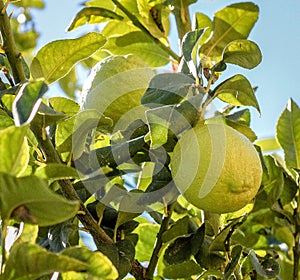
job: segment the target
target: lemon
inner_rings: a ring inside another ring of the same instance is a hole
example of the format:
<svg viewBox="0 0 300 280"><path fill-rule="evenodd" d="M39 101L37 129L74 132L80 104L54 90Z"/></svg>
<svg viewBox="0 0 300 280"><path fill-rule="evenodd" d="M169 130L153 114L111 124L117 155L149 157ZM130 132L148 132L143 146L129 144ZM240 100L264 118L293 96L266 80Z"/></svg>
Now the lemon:
<svg viewBox="0 0 300 280"><path fill-rule="evenodd" d="M251 202L257 193L261 183L262 177L262 168L259 156L253 144L243 135L234 129L222 123L206 123L195 127L184 133L177 143L174 149L171 161L171 168L172 174L175 184L188 202L201 209L216 213L225 213L237 211Z"/></svg>
<svg viewBox="0 0 300 280"><path fill-rule="evenodd" d="M120 129L124 129L134 120L143 117L145 109L141 104L140 100L147 88L151 80L155 73L141 58L132 55L126 56L110 56L102 60L93 67L89 76L84 83L82 93L81 110L86 110L90 109L95 110L103 117L99 121L100 128L102 123L105 125L106 132L112 133L116 126ZM107 126L108 120L112 121L110 127Z"/></svg>

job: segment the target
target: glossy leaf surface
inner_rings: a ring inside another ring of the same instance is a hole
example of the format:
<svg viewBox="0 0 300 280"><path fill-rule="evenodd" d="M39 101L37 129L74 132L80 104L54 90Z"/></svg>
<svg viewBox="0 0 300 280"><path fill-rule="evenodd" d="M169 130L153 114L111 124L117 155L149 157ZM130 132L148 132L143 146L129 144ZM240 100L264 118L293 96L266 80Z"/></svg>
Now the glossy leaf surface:
<svg viewBox="0 0 300 280"><path fill-rule="evenodd" d="M104 45L106 41L105 37L100 34L91 32L76 39L71 39L59 40L51 42L46 45L40 49L34 58L30 67L32 75L35 79L40 77L44 78L47 83L50 84L61 78L66 75L77 62L90 56Z"/></svg>
<svg viewBox="0 0 300 280"><path fill-rule="evenodd" d="M0 172L4 172L16 176L21 174L26 168L29 162L29 148L27 138L25 137L28 131L28 126L17 127L13 126L9 126L9 127L0 131L0 139L1 137L0 146L0 152L1 156L0 163Z"/></svg>
<svg viewBox="0 0 300 280"><path fill-rule="evenodd" d="M285 157L285 161L288 167L300 168L300 109L296 103L291 99L290 99L285 110L282 113L278 121L277 126L276 138L280 144L284 151Z"/></svg>
<svg viewBox="0 0 300 280"><path fill-rule="evenodd" d="M223 52L223 60L225 63L229 63L238 65L247 69L251 69L255 67L260 63L262 59L262 55L260 49L257 44L252 41L248 40L237 40L230 42L225 48Z"/></svg>
<svg viewBox="0 0 300 280"><path fill-rule="evenodd" d="M78 203L75 201L69 201L59 195L54 193L49 189L46 181L33 176L18 178L0 172L0 197L1 205L0 203L1 217L3 219L8 219L11 215L22 220L33 223L37 223L41 226L46 226L59 223L75 216L78 209Z"/></svg>
<svg viewBox="0 0 300 280"><path fill-rule="evenodd" d="M226 80L220 84L214 89L214 93L217 97L223 101L236 106L240 106L242 105L247 106L251 106L257 109L258 112L260 112L259 104L256 98L252 87L249 81L242 75L238 74Z"/></svg>
<svg viewBox="0 0 300 280"><path fill-rule="evenodd" d="M259 9L254 3L248 2L242 3L237 3L226 7L215 13L213 21L213 34L207 43L202 46L200 50L203 55L210 57L217 57L221 56L226 45L232 41L239 39L246 39L258 18Z"/></svg>

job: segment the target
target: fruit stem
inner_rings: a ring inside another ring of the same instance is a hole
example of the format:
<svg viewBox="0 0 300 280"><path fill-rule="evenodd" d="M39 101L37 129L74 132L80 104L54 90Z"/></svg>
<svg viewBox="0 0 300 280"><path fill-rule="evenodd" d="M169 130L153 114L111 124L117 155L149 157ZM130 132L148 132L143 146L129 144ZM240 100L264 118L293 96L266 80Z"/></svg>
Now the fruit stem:
<svg viewBox="0 0 300 280"><path fill-rule="evenodd" d="M146 271L145 280L149 280L153 279L153 275L159 259L161 249L163 245L162 234L168 229L170 220L175 206L176 205L176 201L171 204L167 206L167 208L165 212L165 215L162 221L159 232L158 231L155 247L152 253L152 254L148 267Z"/></svg>
<svg viewBox="0 0 300 280"><path fill-rule="evenodd" d="M213 82L213 73L212 73L208 81L207 85L205 89L205 91L208 95L202 106L202 108L200 112L200 121L204 119L204 116L206 109L211 102L217 97L218 93L216 91L213 96L209 95L210 88Z"/></svg>

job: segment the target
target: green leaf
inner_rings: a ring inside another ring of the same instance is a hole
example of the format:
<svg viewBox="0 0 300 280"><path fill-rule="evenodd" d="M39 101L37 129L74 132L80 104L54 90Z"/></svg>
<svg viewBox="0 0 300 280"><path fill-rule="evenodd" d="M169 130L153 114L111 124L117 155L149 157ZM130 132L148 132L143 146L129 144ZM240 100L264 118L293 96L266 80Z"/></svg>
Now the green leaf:
<svg viewBox="0 0 300 280"><path fill-rule="evenodd" d="M32 8L42 9L44 8L44 4L43 0L23 0L20 2L16 1L12 2L12 4L19 7L29 8L33 7Z"/></svg>
<svg viewBox="0 0 300 280"><path fill-rule="evenodd" d="M195 96L193 96L176 106L163 106L145 111L150 133L151 147L154 149L166 144L169 147L164 147L169 150L173 150L175 143L172 142L172 138L174 138L186 129L191 128L197 121L199 117L199 111L203 96L202 94L198 94Z"/></svg>
<svg viewBox="0 0 300 280"><path fill-rule="evenodd" d="M289 177L284 177L284 187L280 196L280 201L283 206L286 205L292 201L296 195L297 191L298 191L298 187L295 181L293 180Z"/></svg>
<svg viewBox="0 0 300 280"><path fill-rule="evenodd" d="M249 256L252 263L257 273L266 279L272 279L278 275L280 271L279 265L275 260L270 258L268 259L266 258L263 262L262 260L261 264L254 251L254 250L250 250L250 252Z"/></svg>
<svg viewBox="0 0 300 280"><path fill-rule="evenodd" d="M11 126L14 126L14 122L13 119L4 113L5 112L0 110L0 131L7 128ZM3 112L3 116L2 114Z"/></svg>
<svg viewBox="0 0 300 280"><path fill-rule="evenodd" d="M143 96L142 95L141 103L145 106L152 108L162 105L167 105L176 104L180 103L181 100L186 97L189 92L189 87L196 81L187 75L180 73L163 73L154 76L151 80L149 86Z"/></svg>
<svg viewBox="0 0 300 280"><path fill-rule="evenodd" d="M277 166L275 160L270 156L265 156L264 159L268 171L267 178L264 179L262 183L263 185L263 189L261 189L256 197L255 202L254 208L255 210L263 208L268 208L272 206L279 198L283 190L284 186L284 182L283 171L281 167Z"/></svg>
<svg viewBox="0 0 300 280"><path fill-rule="evenodd" d="M116 269L111 262L105 255L98 251L94 252L84 247L71 247L62 251L61 255L66 256L70 258L75 259L88 265L87 269L85 269L84 274L84 279L89 279L94 280L101 279L110 280L114 280L118 278L118 273ZM66 275L66 279L74 280L77 279L82 279L82 275L67 273ZM62 278L65 279L65 274ZM72 274L73 278L69 276Z"/></svg>
<svg viewBox="0 0 300 280"><path fill-rule="evenodd" d="M43 103L42 102L37 113L33 121L35 126L36 125L37 125L44 128L51 125L55 124L56 122L65 118L65 115L62 113L58 112L54 110L50 107Z"/></svg>
<svg viewBox="0 0 300 280"><path fill-rule="evenodd" d="M104 45L106 41L105 37L98 33L92 32L76 39L67 39L54 41L49 43L39 50L37 54L34 58L30 67L32 75L35 78L43 77L48 84L50 84L66 75L77 62L90 56Z"/></svg>
<svg viewBox="0 0 300 280"><path fill-rule="evenodd" d="M230 104L237 106L251 106L257 109L260 114L260 109L255 95L252 87L250 83L247 78L242 75L238 74L226 80L219 85L214 89L213 94L217 96L221 100Z"/></svg>
<svg viewBox="0 0 300 280"><path fill-rule="evenodd" d="M60 112L64 114L69 117L70 117L78 113L80 109L80 105L73 100L63 97L53 97L49 99L49 102L51 106L55 111Z"/></svg>
<svg viewBox="0 0 300 280"><path fill-rule="evenodd" d="M236 122L240 124L245 125L249 127L250 126L251 114L250 116L250 111L247 107L247 109L243 109L235 112L229 115L226 115L225 118L231 121Z"/></svg>
<svg viewBox="0 0 300 280"><path fill-rule="evenodd" d="M146 116L149 127L151 143L151 148L154 149L158 148L166 143L167 143L168 139L169 125L170 125L169 120L171 117L172 113L175 109L174 106L164 106L155 109L147 110L146 112Z"/></svg>
<svg viewBox="0 0 300 280"><path fill-rule="evenodd" d="M168 247L165 252L164 257L165 262L172 265L173 264L177 264L182 263L189 260L192 256L196 254L202 245L202 244L204 240L204 234L205 228L206 227L202 226L196 232L187 236L181 237L179 237L171 243Z"/></svg>
<svg viewBox="0 0 300 280"><path fill-rule="evenodd" d="M183 278L185 279L193 275L197 275L201 274L204 270L195 262L193 260L189 260L184 262L176 264L166 266L163 272L163 276L170 279L176 279Z"/></svg>
<svg viewBox="0 0 300 280"><path fill-rule="evenodd" d="M119 278L117 279L124 279L125 277L130 271L132 267L131 263L132 264L134 262L135 250L133 243L129 240L128 239L124 239L117 242L117 244L116 244L118 248L120 257L119 260L118 270L119 274Z"/></svg>
<svg viewBox="0 0 300 280"><path fill-rule="evenodd" d="M231 224L226 225L222 231L218 233L211 243L209 247L209 250L210 252L215 251L226 251L225 245L226 241L228 241L232 234L235 228L241 224L241 219L235 219L235 220L230 223Z"/></svg>
<svg viewBox="0 0 300 280"><path fill-rule="evenodd" d="M260 63L262 59L262 55L259 47L255 42L248 40L236 40L231 42L225 47L225 48L223 52L223 62L228 63L234 64L238 65L247 69L251 69L255 67Z"/></svg>
<svg viewBox="0 0 300 280"><path fill-rule="evenodd" d="M22 243L24 244L17 244L13 247L11 251L8 259L5 266L4 279L9 280L36 279L44 275L48 275L56 271L60 272L71 271L84 271L89 268L88 264L80 260L67 255L58 255L54 253L49 252L42 248L38 245L34 244Z"/></svg>
<svg viewBox="0 0 300 280"><path fill-rule="evenodd" d="M48 226L62 222L75 216L78 209L78 202L74 201L69 201L64 198L63 197L52 192L48 187L47 181L37 178L39 177L32 176L17 178L0 172L0 209L2 219L9 219L12 215L16 217L30 222L39 224L41 226Z"/></svg>
<svg viewBox="0 0 300 280"><path fill-rule="evenodd" d="M286 166L296 168L300 169L300 110L297 104L291 99L290 99L285 110L282 113L278 121L276 129L276 137L284 151Z"/></svg>
<svg viewBox="0 0 300 280"><path fill-rule="evenodd" d="M35 225L24 223L23 228L21 233L16 241L18 243L26 243L35 244L38 237L39 229L38 225Z"/></svg>
<svg viewBox="0 0 300 280"><path fill-rule="evenodd" d="M1 137L0 146L0 152L1 156L0 163L0 172L8 173L16 176L22 174L26 169L28 165L29 159L29 148L27 140L25 137L28 131L28 126L24 126L20 127L11 126L0 131L0 139Z"/></svg>
<svg viewBox="0 0 300 280"><path fill-rule="evenodd" d="M255 145L259 146L263 152L272 151L273 151L277 150L281 148L278 142L275 137L273 138L267 138L257 139L259 140L255 141Z"/></svg>
<svg viewBox="0 0 300 280"><path fill-rule="evenodd" d="M43 80L35 80L37 81L24 82L18 90L17 95L13 103L12 110L16 126L26 125L32 121L34 117L37 112L42 101L42 97L48 89L48 87Z"/></svg>
<svg viewBox="0 0 300 280"><path fill-rule="evenodd" d="M239 39L246 39L258 18L259 10L258 6L253 3L249 2L242 3L237 3L226 7L215 13L213 21L213 34L210 38L208 42L201 47L200 52L206 56L215 58L221 56L226 45L232 41Z"/></svg>
<svg viewBox="0 0 300 280"><path fill-rule="evenodd" d="M140 262L145 261L149 261L153 250L156 238L156 236L159 230L159 225L152 224L148 223L143 223L145 224L141 224L136 228L133 233L137 233L139 236L138 242L136 246L136 254L135 258Z"/></svg>
<svg viewBox="0 0 300 280"><path fill-rule="evenodd" d="M113 2L109 1L95 0L89 0L85 1L84 5L90 7L98 7L105 8L109 10L114 10L115 8L115 4L114 6Z"/></svg>
<svg viewBox="0 0 300 280"><path fill-rule="evenodd" d="M48 163L47 165L39 167L36 169L34 175L42 179L46 179L50 181L51 182L56 180L65 179L79 179L78 171L75 169L71 167L64 164L52 163Z"/></svg>
<svg viewBox="0 0 300 280"><path fill-rule="evenodd" d="M149 0L137 0L137 5L139 13L138 16L141 22L148 30L153 36L163 41L164 42L168 42L167 36L169 29L169 16L170 10L168 6L164 3L157 1L149 2Z"/></svg>
<svg viewBox="0 0 300 280"><path fill-rule="evenodd" d="M123 17L112 11L104 8L96 7L86 7L79 11L73 19L70 25L67 29L67 31L70 31L75 29L87 23L90 24L94 24L104 22L112 19L121 20L123 19Z"/></svg>
<svg viewBox="0 0 300 280"><path fill-rule="evenodd" d="M190 219L188 216L184 216L184 217L180 219L173 224L168 230L163 233L162 238L163 242L165 243L170 241L180 236L186 235L186 234L190 233L189 230L189 224Z"/></svg>
<svg viewBox="0 0 300 280"><path fill-rule="evenodd" d="M163 66L169 63L170 61L168 53L159 47L159 45L154 42L150 39L148 35L141 31L133 31L126 34L117 36L112 36L108 37L108 40L103 49L107 50L114 55L124 55L133 54L139 57L144 61L151 67L158 67Z"/></svg>
<svg viewBox="0 0 300 280"><path fill-rule="evenodd" d="M196 29L196 30L188 32L183 38L182 41L182 53L185 60L191 72L195 78L198 77L197 68L197 56L198 46L199 48L198 42L200 38L204 32L204 29L199 29L201 30Z"/></svg>
<svg viewBox="0 0 300 280"><path fill-rule="evenodd" d="M139 203L143 205L148 205L156 203L160 203L164 204L168 203L178 196L178 192L173 183L170 169L166 166L159 162L156 162L155 165L152 178L152 182L149 185L146 190L146 195L140 197ZM161 205L157 207L163 207Z"/></svg>
<svg viewBox="0 0 300 280"><path fill-rule="evenodd" d="M65 249L65 248L70 246L69 237L70 233L76 231L77 235L78 234L78 230L74 224L69 220L66 221L49 227L47 232L45 234L43 240L39 242L39 245L48 250L52 252L60 252ZM77 245L78 243L78 238L76 243Z"/></svg>
<svg viewBox="0 0 300 280"><path fill-rule="evenodd" d="M223 266L225 262L225 258L220 254L217 252L211 252L210 249L210 244L211 240L209 238L205 237L201 247L200 249L195 256L195 260L199 263L202 268L205 268L211 270L215 270L220 268L220 266Z"/></svg>
<svg viewBox="0 0 300 280"><path fill-rule="evenodd" d="M230 279L230 277L234 272L235 271L237 266L238 266L239 260L241 256L243 248L239 245L238 245L234 247L233 248L231 254L231 262L226 266L224 276L224 280Z"/></svg>
<svg viewBox="0 0 300 280"><path fill-rule="evenodd" d="M94 110L85 110L87 111L82 111L75 115L61 122L57 125L56 134L55 132L56 147L61 155L63 160L67 161L72 152L74 160L75 159L79 158L84 151L87 140L87 138L93 129L97 127L100 117L99 113Z"/></svg>
<svg viewBox="0 0 300 280"><path fill-rule="evenodd" d="M76 71L76 67L73 67L69 72L68 74L67 74L62 78L58 81L60 87L68 97L73 99L74 100L76 99L76 95L81 89L81 87L80 87Z"/></svg>
<svg viewBox="0 0 300 280"><path fill-rule="evenodd" d="M118 229L118 227L130 221L131 221L142 213L144 209L144 207L138 207L136 199L134 195L135 194L140 192L136 190L137 191L132 192L128 192L128 195L124 195L121 200L120 202L117 220L116 222L115 229ZM127 209L130 209L131 207L132 211L133 212L126 212L123 210ZM133 194L132 198L131 194Z"/></svg>
<svg viewBox="0 0 300 280"><path fill-rule="evenodd" d="M206 29L199 40L199 45L201 46L208 38L211 32L212 28L212 20L206 15L205 14L196 12L194 15L194 21L193 21L195 26L194 26L193 30L198 29Z"/></svg>
<svg viewBox="0 0 300 280"><path fill-rule="evenodd" d="M93 68L89 77L83 87L83 95L82 110L90 109L94 109L104 116L100 119L100 123L104 117L109 118L113 121L112 127L101 127L99 124L99 130L105 132L113 132L113 128L122 130L127 128L130 123L139 118L144 118L144 110L141 105L140 100L145 91L148 86L151 79L154 75L153 70L143 61L138 57L130 55L125 57L121 56L109 57L104 59Z"/></svg>
<svg viewBox="0 0 300 280"><path fill-rule="evenodd" d="M230 126L239 132L243 134L252 142L254 142L257 138L256 134L255 133L249 126L242 124L241 123L228 120L226 120L226 124Z"/></svg>

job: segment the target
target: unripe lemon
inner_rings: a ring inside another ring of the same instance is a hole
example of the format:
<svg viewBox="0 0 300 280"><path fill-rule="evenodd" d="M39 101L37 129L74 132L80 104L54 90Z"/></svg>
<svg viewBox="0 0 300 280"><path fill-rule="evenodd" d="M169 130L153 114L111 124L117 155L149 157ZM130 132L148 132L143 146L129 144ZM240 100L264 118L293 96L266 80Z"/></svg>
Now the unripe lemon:
<svg viewBox="0 0 300 280"><path fill-rule="evenodd" d="M107 124L109 119L111 122L110 127L105 126L107 132L112 133L116 125L121 126L123 130L134 120L140 118L144 115L145 110L140 101L150 82L155 73L143 60L138 57L131 55L127 56L114 56L108 57L102 60L94 66L88 78L83 86L82 95L81 110L93 109L99 112L103 116L99 121L100 124Z"/></svg>
<svg viewBox="0 0 300 280"><path fill-rule="evenodd" d="M236 211L247 205L256 195L261 183L262 177L262 168L259 156L254 146L246 137L229 126L219 123L209 123L196 126L183 134L174 148L173 155L171 161L171 169L173 178L176 185L188 202L201 209L212 212L219 213L224 213Z"/></svg>

